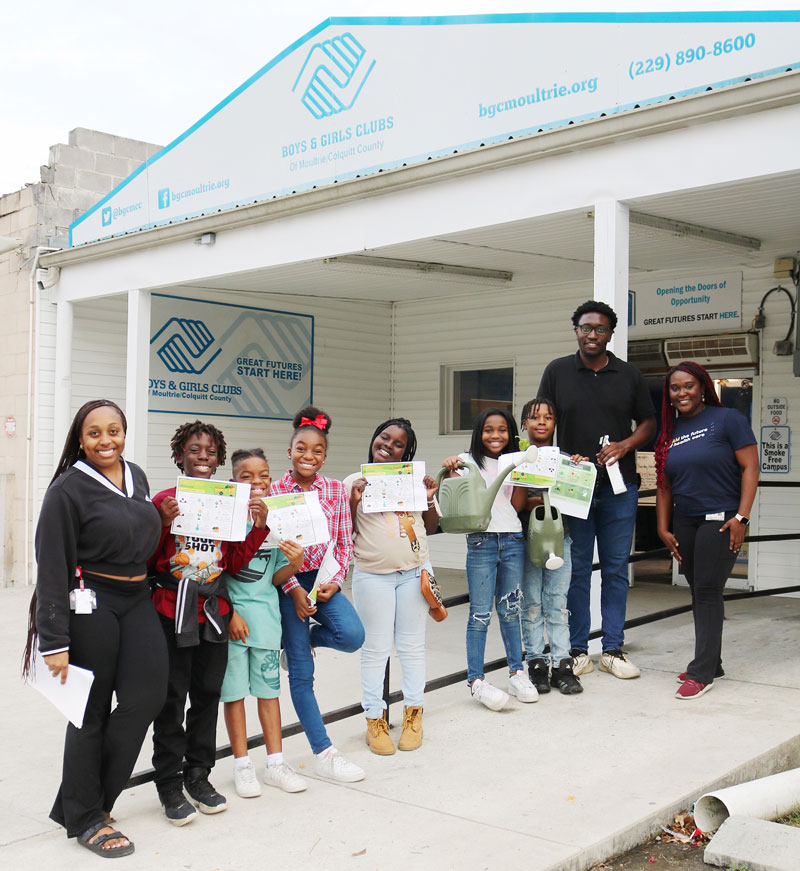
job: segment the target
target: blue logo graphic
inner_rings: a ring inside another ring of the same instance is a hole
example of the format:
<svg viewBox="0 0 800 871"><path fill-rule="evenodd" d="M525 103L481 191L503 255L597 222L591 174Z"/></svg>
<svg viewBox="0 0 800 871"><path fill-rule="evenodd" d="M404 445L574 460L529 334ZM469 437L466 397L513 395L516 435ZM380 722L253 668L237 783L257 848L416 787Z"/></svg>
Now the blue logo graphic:
<svg viewBox="0 0 800 871"><path fill-rule="evenodd" d="M158 200L158 208L163 209L169 207L171 201L170 188L166 187L158 190L157 198Z"/></svg>
<svg viewBox="0 0 800 871"><path fill-rule="evenodd" d="M636 325L636 292L629 290L628 295L628 327Z"/></svg>
<svg viewBox="0 0 800 871"><path fill-rule="evenodd" d="M102 218L102 226L109 226L112 221L112 210L110 206L108 207L104 207L101 214Z"/></svg>
<svg viewBox="0 0 800 871"><path fill-rule="evenodd" d="M202 321L174 317L169 319L150 341L152 346L164 333L168 337L157 351L157 355L170 372L190 374L201 374L221 352L221 347L212 353L209 352L214 341L214 336Z"/></svg>
<svg viewBox="0 0 800 871"><path fill-rule="evenodd" d="M314 118L321 119L351 109L375 64L375 59L369 60L365 48L349 31L336 37L316 44L311 48L292 89L293 93L301 86L303 104Z"/></svg>

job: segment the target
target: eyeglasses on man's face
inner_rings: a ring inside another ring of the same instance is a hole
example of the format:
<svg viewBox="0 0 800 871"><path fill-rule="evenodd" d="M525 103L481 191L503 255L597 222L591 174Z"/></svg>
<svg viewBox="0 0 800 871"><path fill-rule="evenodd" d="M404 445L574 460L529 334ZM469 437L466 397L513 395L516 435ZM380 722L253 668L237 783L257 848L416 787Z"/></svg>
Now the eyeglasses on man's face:
<svg viewBox="0 0 800 871"><path fill-rule="evenodd" d="M603 325L585 324L581 324L576 327L576 330L586 335L590 334L593 330L599 337L611 332L611 328Z"/></svg>

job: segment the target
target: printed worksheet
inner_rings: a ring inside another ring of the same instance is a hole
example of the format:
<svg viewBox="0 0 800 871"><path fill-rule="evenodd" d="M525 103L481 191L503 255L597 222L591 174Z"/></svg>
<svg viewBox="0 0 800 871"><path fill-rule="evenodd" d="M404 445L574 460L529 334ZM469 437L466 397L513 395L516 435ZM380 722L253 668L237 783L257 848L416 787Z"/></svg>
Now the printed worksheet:
<svg viewBox="0 0 800 871"><path fill-rule="evenodd" d="M275 548L284 540L292 540L304 547L328 542L330 538L327 521L319 501L318 491L305 491L301 493L280 494L262 498L268 510L267 525L271 530L262 547Z"/></svg>
<svg viewBox="0 0 800 871"><path fill-rule="evenodd" d="M564 514L584 519L588 516L594 490L597 472L595 465L590 462L572 463L569 456L565 454L560 454L557 467L556 482L550 489L550 501L552 506L557 508Z"/></svg>
<svg viewBox="0 0 800 871"><path fill-rule="evenodd" d="M84 715L90 691L94 678L93 672L69 663L66 682L62 685L60 678L52 676L40 652L35 651L31 672L26 682L51 702L78 729L82 728Z"/></svg>
<svg viewBox="0 0 800 871"><path fill-rule="evenodd" d="M556 446L543 446L538 449L538 455L536 461L532 463L523 463L515 468L511 473L508 479L508 483L518 486L533 488L548 488L555 484L560 452ZM500 470L508 464L502 462L504 457L518 457L519 454L501 455Z"/></svg>
<svg viewBox="0 0 800 871"><path fill-rule="evenodd" d="M223 541L243 541L246 536L249 512L250 484L179 476L177 481L176 496L181 512L172 522L171 533Z"/></svg>
<svg viewBox="0 0 800 871"><path fill-rule="evenodd" d="M365 513L404 511L424 512L427 508L427 496L423 480L425 476L425 461L408 462L362 464L361 471L367 482L362 499L362 508Z"/></svg>

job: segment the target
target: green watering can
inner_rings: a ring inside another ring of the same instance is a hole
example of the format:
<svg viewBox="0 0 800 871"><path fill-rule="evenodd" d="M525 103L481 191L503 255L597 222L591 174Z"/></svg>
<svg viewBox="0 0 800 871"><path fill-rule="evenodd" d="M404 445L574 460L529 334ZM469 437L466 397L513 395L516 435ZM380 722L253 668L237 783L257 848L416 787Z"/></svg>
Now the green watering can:
<svg viewBox="0 0 800 871"><path fill-rule="evenodd" d="M538 452L536 446L530 446L519 458L500 474L488 488L482 477L478 466L469 460L459 464L459 468L470 468L470 474L448 478L443 477L448 473L446 468L441 469L437 477L438 490L436 494L440 513L440 525L443 532L450 533L473 533L486 531L490 523L492 506L499 490L512 470L523 462L535 462Z"/></svg>
<svg viewBox="0 0 800 871"><path fill-rule="evenodd" d="M527 537L527 553L532 564L537 567L555 570L561 568L564 563L564 529L561 514L558 509L551 506L548 491L542 493L543 505L538 505L531 511Z"/></svg>

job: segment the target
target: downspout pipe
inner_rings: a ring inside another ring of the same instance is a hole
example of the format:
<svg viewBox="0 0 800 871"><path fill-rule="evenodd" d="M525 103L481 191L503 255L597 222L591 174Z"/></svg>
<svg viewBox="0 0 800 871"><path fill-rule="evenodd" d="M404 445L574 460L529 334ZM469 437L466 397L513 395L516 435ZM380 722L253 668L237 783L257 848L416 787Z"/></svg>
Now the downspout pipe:
<svg viewBox="0 0 800 871"><path fill-rule="evenodd" d="M800 805L800 767L748 782L706 793L697 800L694 811L695 823L702 832L713 832L730 816L740 816L768 820L774 820L786 815Z"/></svg>

